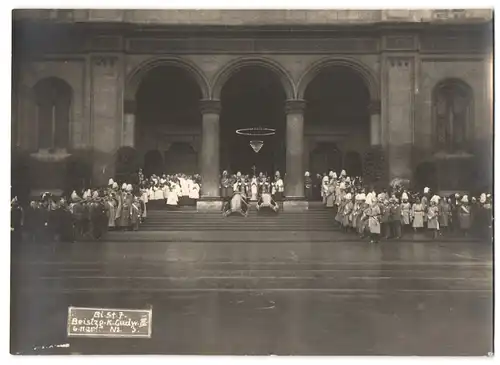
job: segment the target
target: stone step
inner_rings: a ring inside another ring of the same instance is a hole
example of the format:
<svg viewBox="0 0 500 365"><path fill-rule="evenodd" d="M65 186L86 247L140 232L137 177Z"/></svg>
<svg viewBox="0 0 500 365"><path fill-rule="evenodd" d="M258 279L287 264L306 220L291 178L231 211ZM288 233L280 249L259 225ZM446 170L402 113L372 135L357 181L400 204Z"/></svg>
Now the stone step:
<svg viewBox="0 0 500 365"><path fill-rule="evenodd" d="M247 217L239 216L224 217L220 211L214 211L202 212L187 208L181 208L178 210L149 210L146 221L141 226L140 231L168 231L172 230L181 231L253 231L257 230L268 231L332 231L336 230L333 211L326 209L321 206L322 209L308 210L309 211L281 212L277 215L259 214L254 207L251 208Z"/></svg>

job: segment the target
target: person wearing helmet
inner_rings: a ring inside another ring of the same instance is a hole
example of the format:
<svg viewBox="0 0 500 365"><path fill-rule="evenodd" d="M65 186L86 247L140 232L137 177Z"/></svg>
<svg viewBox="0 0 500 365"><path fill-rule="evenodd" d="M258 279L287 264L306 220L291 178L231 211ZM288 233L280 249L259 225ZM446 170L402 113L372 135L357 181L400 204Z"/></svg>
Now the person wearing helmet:
<svg viewBox="0 0 500 365"><path fill-rule="evenodd" d="M462 233L464 236L468 236L471 226L471 210L469 202L468 195L464 195L461 200L461 203L459 211L459 221L460 229Z"/></svg>

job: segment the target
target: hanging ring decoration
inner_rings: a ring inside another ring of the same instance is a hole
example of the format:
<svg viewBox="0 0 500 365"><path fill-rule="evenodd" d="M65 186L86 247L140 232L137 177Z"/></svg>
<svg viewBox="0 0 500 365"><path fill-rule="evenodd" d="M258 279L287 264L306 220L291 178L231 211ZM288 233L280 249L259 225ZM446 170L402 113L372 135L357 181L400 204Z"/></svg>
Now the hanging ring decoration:
<svg viewBox="0 0 500 365"><path fill-rule="evenodd" d="M236 130L236 134L246 136L252 136L250 137L258 136L256 137L265 136L270 136L275 134L276 130L275 129L260 127L255 127L253 128L244 128Z"/></svg>

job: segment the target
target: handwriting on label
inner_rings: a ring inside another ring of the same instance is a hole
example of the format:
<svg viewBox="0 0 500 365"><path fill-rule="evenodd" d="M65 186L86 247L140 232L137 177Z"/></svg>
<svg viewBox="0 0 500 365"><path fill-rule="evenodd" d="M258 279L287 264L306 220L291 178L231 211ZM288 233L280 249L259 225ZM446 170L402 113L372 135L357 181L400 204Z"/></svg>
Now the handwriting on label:
<svg viewBox="0 0 500 365"><path fill-rule="evenodd" d="M67 328L69 337L76 337L80 336L95 337L151 337L151 326L152 310L120 309L80 308L82 307L70 307L68 311L68 319Z"/></svg>

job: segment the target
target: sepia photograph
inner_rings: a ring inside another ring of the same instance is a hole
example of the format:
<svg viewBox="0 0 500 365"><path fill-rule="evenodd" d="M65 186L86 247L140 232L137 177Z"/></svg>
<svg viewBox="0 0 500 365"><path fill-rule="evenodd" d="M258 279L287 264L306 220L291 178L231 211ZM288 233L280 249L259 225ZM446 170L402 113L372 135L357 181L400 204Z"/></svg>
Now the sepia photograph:
<svg viewBox="0 0 500 365"><path fill-rule="evenodd" d="M82 355L473 356L494 356L494 281L493 274L494 28L493 9L346 9L13 9L12 16L10 162L10 355Z"/></svg>

